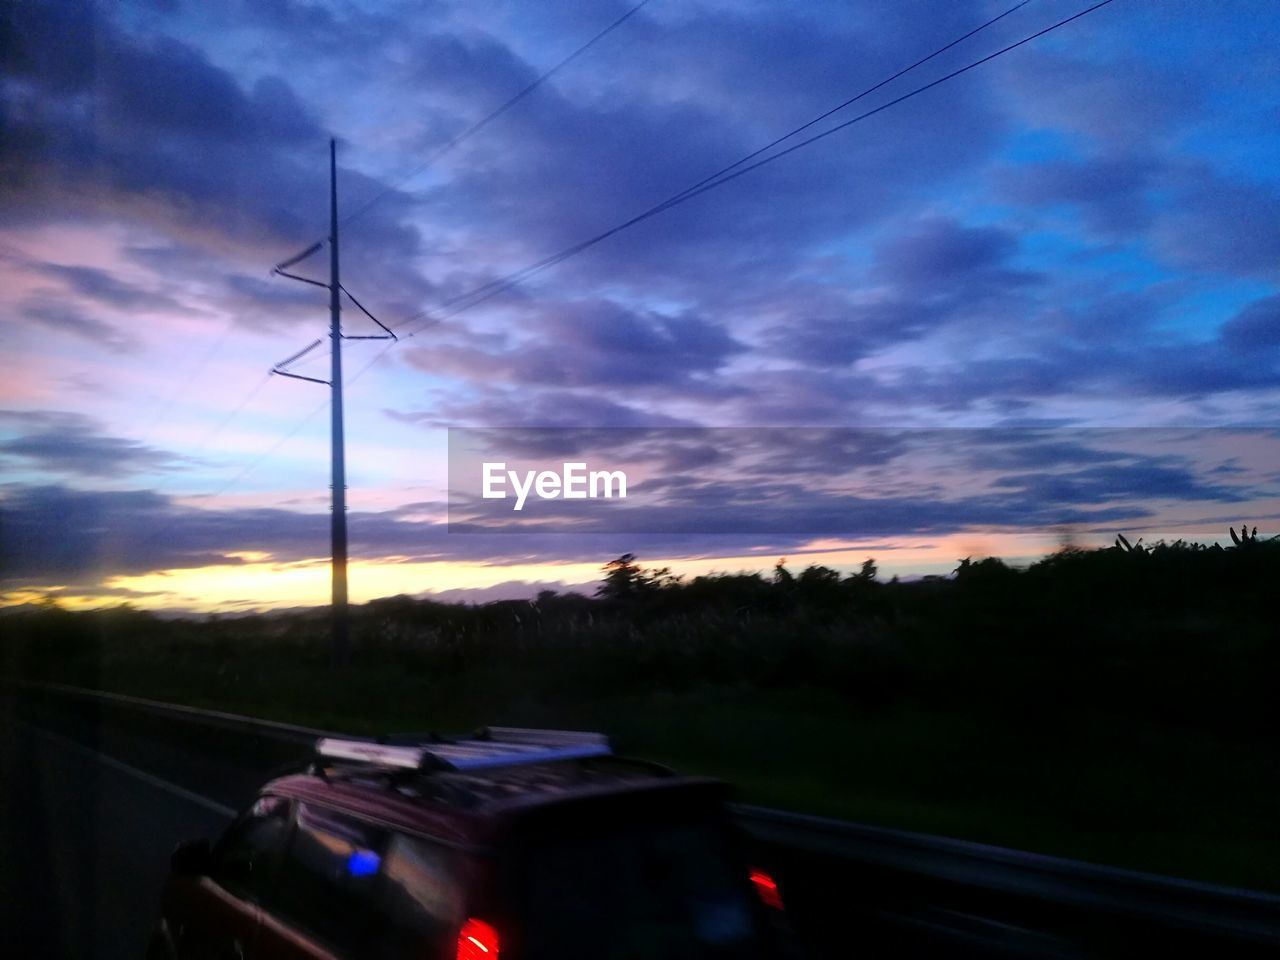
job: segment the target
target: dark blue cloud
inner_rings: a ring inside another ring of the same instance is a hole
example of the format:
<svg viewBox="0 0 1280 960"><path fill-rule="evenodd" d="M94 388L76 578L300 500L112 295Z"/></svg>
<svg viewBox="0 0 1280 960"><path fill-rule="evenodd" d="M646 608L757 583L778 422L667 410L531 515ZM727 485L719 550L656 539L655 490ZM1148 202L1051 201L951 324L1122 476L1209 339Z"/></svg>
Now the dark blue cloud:
<svg viewBox="0 0 1280 960"><path fill-rule="evenodd" d="M552 307L533 328L531 340L509 344L500 351L473 346L416 347L408 354L410 362L422 369L469 379L499 379L504 383L534 387L679 388L696 392L728 359L745 348L720 325L695 316L669 316L637 312L606 301L582 303L565 302Z"/></svg>
<svg viewBox="0 0 1280 960"><path fill-rule="evenodd" d="M51 411L0 411L0 425L13 436L0 442L0 458L20 461L50 473L100 479L153 473L176 467L182 460L173 454L126 438L108 435L89 416ZM71 521L58 521L60 527Z"/></svg>
<svg viewBox="0 0 1280 960"><path fill-rule="evenodd" d="M843 533L861 538L929 537L975 530L1038 530L1066 523L1086 527L1153 519L1153 501L1243 505L1275 494L1266 487L1267 453L1250 471L1214 472L1196 459L1205 437L1188 432L1041 430L1029 430L573 430L513 431L519 456L583 456L615 467L646 463L651 471L629 491L627 500L585 510L561 501L542 501L517 518L499 502L458 498L449 503L450 527L419 519L444 510L440 502L409 503L384 511L351 511L352 549L362 557L507 563L600 560L640 547L655 556L693 556L793 552L814 537ZM0 492L7 543L3 576L27 583L55 575L72 578L237 562L237 554L258 550L282 561L326 556L329 536L324 514L268 508L195 508L152 490L93 491L50 485L11 485ZM26 432L45 446L20 453L61 457L74 470L146 468L158 452L88 434L83 425L48 415ZM1235 431L1240 444L1274 444L1274 433ZM529 531L512 519L537 522L538 536L515 536L493 530Z"/></svg>
<svg viewBox="0 0 1280 960"><path fill-rule="evenodd" d="M1199 165L1180 170L1173 184L1176 194L1153 229L1153 235L1158 249L1175 263L1231 276L1260 277L1276 282L1280 276L1280 185L1238 180L1222 176L1206 166Z"/></svg>
<svg viewBox="0 0 1280 960"><path fill-rule="evenodd" d="M0 552L0 579L10 587L53 580L66 584L95 583L104 576L244 563L241 552L260 551L282 561L324 557L329 550L329 529L324 514L265 508L199 509L177 504L172 498L149 490L93 491L52 484L36 486L10 485L0 488L0 522L5 532L6 550ZM352 511L348 519L353 555L375 558L389 555L403 561L478 561L498 565L550 561L603 562L643 543L649 556L712 555L752 548L793 552L804 545L804 536L782 536L746 544L737 536L697 540L685 534L640 538L626 534L591 533L518 538L502 533L460 536L443 525L403 518L423 509L439 510L441 504L410 504L382 513Z"/></svg>
<svg viewBox="0 0 1280 960"><path fill-rule="evenodd" d="M692 426L690 422L636 406L620 403L603 394L591 390L573 391L551 389L531 391L526 388L490 388L475 389L468 398L446 397L431 411L401 411L388 408L383 411L391 419L432 429L466 426L541 428L546 427L572 427L601 429L685 426Z"/></svg>
<svg viewBox="0 0 1280 960"><path fill-rule="evenodd" d="M1138 156L1095 156L1084 162L1059 161L1016 168L996 182L995 187L1016 202L1036 206L1068 205L1076 210L1090 229L1105 237L1127 237L1146 229L1154 218L1153 199L1149 194L1156 186L1160 164L1150 158Z"/></svg>
<svg viewBox="0 0 1280 960"><path fill-rule="evenodd" d="M19 44L9 70L23 81L14 87L0 157L7 175L0 179L0 201L16 223L74 223L117 218L173 238L176 246L196 247L205 262L194 269L199 274L250 267L256 274L320 234L327 187L324 128L291 83L269 72L246 81L214 63L198 46L163 35L133 35L100 8L59 11L56 4L32 3L15 7ZM433 287L394 261L417 254L420 240L417 229L377 209L359 223L360 242L348 254L349 275L377 288L396 309L417 308ZM343 170L343 190L364 197L383 190L383 184L355 171ZM269 296L258 304L265 311L273 306Z"/></svg>
<svg viewBox="0 0 1280 960"><path fill-rule="evenodd" d="M1263 363L1269 358L1274 362L1276 349L1280 347L1280 294L1262 299L1248 305L1224 324L1220 332L1221 341L1231 350L1247 358L1252 357L1256 362Z"/></svg>
<svg viewBox="0 0 1280 960"><path fill-rule="evenodd" d="M930 218L913 225L909 231L896 235L878 249L875 276L893 283L924 291L950 292L961 284L969 293L975 285L990 282L1007 284L1029 282L1035 279L1032 275L1013 270L1007 265L1018 250L1018 239L1011 231L997 227L967 227L951 218Z"/></svg>
<svg viewBox="0 0 1280 960"><path fill-rule="evenodd" d="M247 91L229 74L211 64L202 52L176 40L162 37L151 43L112 42L109 31L105 39L100 33L95 45L99 54L93 83L87 91L96 101L95 118L103 134L162 135L169 142L218 144L231 140L263 145L320 141L324 133L286 81L278 77L263 77Z"/></svg>
<svg viewBox="0 0 1280 960"><path fill-rule="evenodd" d="M637 532L850 534L859 537L953 532L970 527L1023 528L1147 516L1151 501L1175 500L1183 503L1242 502L1268 495L1244 477L1232 484L1203 479L1195 455L1205 437L1186 431L1028 429L948 430L725 428L703 429L467 431L450 435L451 523L491 528ZM481 462L501 461L515 471L559 469L562 458L583 461L588 469L626 470L629 477L626 501L527 501L518 515L508 501L481 498ZM1242 431L1227 439L1240 443L1267 442L1256 432Z"/></svg>
<svg viewBox="0 0 1280 960"><path fill-rule="evenodd" d="M879 302L851 305L841 310L839 316L815 317L796 317L770 330L767 335L771 344L784 356L814 367L845 366L870 355L887 346L916 338L935 329L949 317L950 312L945 304L934 302L891 300Z"/></svg>
<svg viewBox="0 0 1280 960"><path fill-rule="evenodd" d="M20 315L25 319L49 330L74 336L116 353L134 352L138 348L136 339L118 326L101 319L62 298L40 295L35 295L24 300L19 306Z"/></svg>
<svg viewBox="0 0 1280 960"><path fill-rule="evenodd" d="M30 82L36 81L55 94L65 94L83 90L93 81L95 74L94 38L103 25L94 4L88 0L65 0L65 2L35 2L9 5L0 28L4 42L0 44L0 67L9 76Z"/></svg>
<svg viewBox="0 0 1280 960"><path fill-rule="evenodd" d="M951 218L925 218L892 235L878 246L868 279L876 285L877 297L830 306L834 316L793 316L766 331L766 342L783 355L815 367L848 365L889 346L920 338L953 321L1002 309L1014 309L1014 300L1044 280L1033 272L1015 267L1019 241L1011 231L995 227L969 228Z"/></svg>
<svg viewBox="0 0 1280 960"><path fill-rule="evenodd" d="M177 303L167 294L155 292L120 280L109 271L98 268L45 263L34 265L38 273L61 281L67 291L103 305L121 310L150 309L173 309Z"/></svg>
<svg viewBox="0 0 1280 960"><path fill-rule="evenodd" d="M1000 477L995 486L1009 490L1029 503L1068 505L1097 505L1137 500L1146 503L1162 499L1202 502L1246 502L1250 497L1240 489L1206 482L1197 477L1192 468L1150 461L1137 463L1103 464L1062 474L1019 474Z"/></svg>

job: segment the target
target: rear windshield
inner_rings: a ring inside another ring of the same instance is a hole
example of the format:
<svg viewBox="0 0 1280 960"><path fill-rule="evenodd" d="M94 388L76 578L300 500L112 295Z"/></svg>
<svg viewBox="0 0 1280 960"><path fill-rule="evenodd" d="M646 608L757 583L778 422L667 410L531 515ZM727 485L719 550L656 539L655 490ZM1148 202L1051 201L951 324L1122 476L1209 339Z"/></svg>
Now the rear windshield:
<svg viewBox="0 0 1280 960"><path fill-rule="evenodd" d="M520 893L524 946L519 955L528 960L703 960L743 960L768 956L748 877L723 825L709 821L551 831L527 843L523 850Z"/></svg>

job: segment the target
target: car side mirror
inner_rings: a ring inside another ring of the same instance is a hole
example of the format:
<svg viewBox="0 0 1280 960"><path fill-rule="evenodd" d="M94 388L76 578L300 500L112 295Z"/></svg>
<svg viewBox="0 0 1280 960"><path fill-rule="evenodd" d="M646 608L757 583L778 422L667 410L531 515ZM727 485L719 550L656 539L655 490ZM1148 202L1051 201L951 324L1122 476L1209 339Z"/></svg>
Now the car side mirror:
<svg viewBox="0 0 1280 960"><path fill-rule="evenodd" d="M174 874L192 876L201 875L207 872L209 867L211 850L209 840L202 838L179 843L171 855L170 862L171 868Z"/></svg>

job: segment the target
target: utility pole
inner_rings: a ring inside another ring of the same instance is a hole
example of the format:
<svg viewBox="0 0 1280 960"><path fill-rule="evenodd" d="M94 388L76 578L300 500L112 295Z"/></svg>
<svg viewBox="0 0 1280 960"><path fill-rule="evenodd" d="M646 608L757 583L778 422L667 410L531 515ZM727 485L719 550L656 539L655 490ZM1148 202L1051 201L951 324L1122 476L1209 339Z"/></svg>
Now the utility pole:
<svg viewBox="0 0 1280 960"><path fill-rule="evenodd" d="M321 240L272 268L273 274L328 290L330 307L331 375L329 381L292 372L288 369L322 344L320 338L273 367L270 373L293 379L329 386L331 390L331 562L332 663L336 667L346 666L350 657L347 568L348 557L341 349L341 340L397 340L396 334L367 310L339 281L339 230L336 177L336 139L330 139L330 282L326 283L286 271L321 250L325 242ZM348 336L341 332L341 297L344 293L369 320L382 330L381 334Z"/></svg>
<svg viewBox="0 0 1280 960"><path fill-rule="evenodd" d="M342 342L339 266L339 235L336 176L336 139L330 140L330 255L330 267L331 407L331 481L332 657L335 666L345 666L349 659L348 589L347 575L348 557L341 349Z"/></svg>

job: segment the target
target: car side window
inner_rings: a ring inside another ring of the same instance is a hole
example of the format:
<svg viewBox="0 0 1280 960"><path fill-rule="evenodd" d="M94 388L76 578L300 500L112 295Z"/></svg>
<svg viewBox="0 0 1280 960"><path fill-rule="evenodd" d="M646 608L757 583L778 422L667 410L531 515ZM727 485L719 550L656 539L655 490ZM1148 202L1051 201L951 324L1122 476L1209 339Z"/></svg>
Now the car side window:
<svg viewBox="0 0 1280 960"><path fill-rule="evenodd" d="M263 796L228 830L214 850L211 858L210 877L233 894L256 901L260 899L271 885L275 869L288 832L290 804L286 799L275 796Z"/></svg>
<svg viewBox="0 0 1280 960"><path fill-rule="evenodd" d="M386 843L386 832L354 818L313 804L298 803L294 827L268 907L275 916L341 950L353 950L364 956L372 915L371 908Z"/></svg>
<svg viewBox="0 0 1280 960"><path fill-rule="evenodd" d="M374 903L376 922L371 933L368 956L384 960L454 955L448 951L456 942L457 932L464 919L460 855L450 848L425 840L401 834L392 834L382 864L382 876Z"/></svg>

